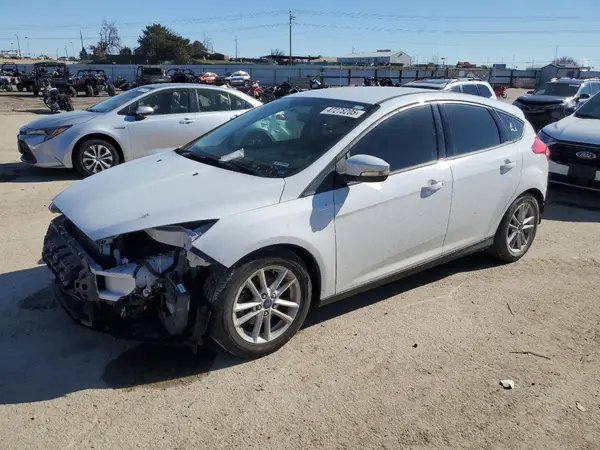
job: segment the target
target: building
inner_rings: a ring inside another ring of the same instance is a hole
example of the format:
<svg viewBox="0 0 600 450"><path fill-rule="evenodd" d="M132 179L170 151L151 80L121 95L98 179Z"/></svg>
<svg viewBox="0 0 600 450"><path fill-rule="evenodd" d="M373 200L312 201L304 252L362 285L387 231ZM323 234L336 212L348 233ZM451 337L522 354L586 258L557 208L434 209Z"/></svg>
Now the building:
<svg viewBox="0 0 600 450"><path fill-rule="evenodd" d="M590 67L581 67L577 65L571 64L548 64L540 69L536 69L541 71L540 83L544 83L548 81L553 78L561 77L574 78L586 78L590 76L585 73L590 71Z"/></svg>
<svg viewBox="0 0 600 450"><path fill-rule="evenodd" d="M411 57L403 52L387 50L379 50L375 52L355 53L348 54L337 58L338 63L349 65L368 65L381 66L394 65L409 66L411 63Z"/></svg>

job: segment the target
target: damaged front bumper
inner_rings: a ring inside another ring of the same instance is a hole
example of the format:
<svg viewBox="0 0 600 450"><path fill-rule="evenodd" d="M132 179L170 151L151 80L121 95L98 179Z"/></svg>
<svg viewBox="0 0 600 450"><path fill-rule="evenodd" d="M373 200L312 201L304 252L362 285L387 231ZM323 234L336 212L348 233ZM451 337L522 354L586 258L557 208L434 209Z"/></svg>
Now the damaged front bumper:
<svg viewBox="0 0 600 450"><path fill-rule="evenodd" d="M87 327L119 337L156 342L200 345L206 330L210 313L208 306L197 296L191 294L175 273L156 274L154 279L150 273L146 273L144 281L149 277L155 281L154 286L136 286L136 276L149 271L143 265L132 263L105 269L99 264L106 261L106 257L94 250L96 245L63 216L58 216L51 222L44 240L42 258L55 276L55 293L60 304L75 321Z"/></svg>

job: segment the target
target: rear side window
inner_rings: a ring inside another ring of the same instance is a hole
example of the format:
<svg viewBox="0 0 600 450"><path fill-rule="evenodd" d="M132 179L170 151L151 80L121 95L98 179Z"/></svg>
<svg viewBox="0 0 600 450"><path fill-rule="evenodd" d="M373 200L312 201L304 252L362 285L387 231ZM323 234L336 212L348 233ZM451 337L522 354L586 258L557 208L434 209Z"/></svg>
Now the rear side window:
<svg viewBox="0 0 600 450"><path fill-rule="evenodd" d="M591 96L591 88L589 84L585 84L587 85L582 86L578 93L579 95L583 94L587 94Z"/></svg>
<svg viewBox="0 0 600 450"><path fill-rule="evenodd" d="M592 95L594 95L599 92L600 88L600 83L590 83L590 86Z"/></svg>
<svg viewBox="0 0 600 450"><path fill-rule="evenodd" d="M462 104L450 104L441 104L444 115L444 128L446 131L446 153L448 157L457 156L497 146L501 144L500 134L497 125L490 112L487 108L477 106Z"/></svg>
<svg viewBox="0 0 600 450"><path fill-rule="evenodd" d="M480 96L479 95L479 92L476 85L472 84L466 84L462 86L462 89L463 93Z"/></svg>
<svg viewBox="0 0 600 450"><path fill-rule="evenodd" d="M477 86L479 90L481 96L487 98L491 98L493 95L493 93L487 85L483 84L478 84Z"/></svg>
<svg viewBox="0 0 600 450"><path fill-rule="evenodd" d="M350 155L364 154L379 157L390 164L390 171L397 171L432 162L438 159L437 136L431 105L424 105L411 108L398 113L376 126L351 149Z"/></svg>
<svg viewBox="0 0 600 450"><path fill-rule="evenodd" d="M507 139L503 139L503 141L512 141L520 139L522 137L524 129L524 123L520 120L513 116L496 110L496 114L497 113L506 129L506 135Z"/></svg>
<svg viewBox="0 0 600 450"><path fill-rule="evenodd" d="M460 92L458 93L462 92L461 90L461 86L459 85L455 85L451 87L450 88L449 90L453 92Z"/></svg>

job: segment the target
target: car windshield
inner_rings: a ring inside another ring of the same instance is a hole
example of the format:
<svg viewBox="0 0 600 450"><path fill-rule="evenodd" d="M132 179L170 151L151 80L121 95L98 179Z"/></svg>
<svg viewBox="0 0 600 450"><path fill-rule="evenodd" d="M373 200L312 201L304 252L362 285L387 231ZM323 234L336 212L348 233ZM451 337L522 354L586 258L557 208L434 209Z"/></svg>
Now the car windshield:
<svg viewBox="0 0 600 450"><path fill-rule="evenodd" d="M239 72L235 72L231 75L234 76L246 76L247 74L246 72L238 71Z"/></svg>
<svg viewBox="0 0 600 450"><path fill-rule="evenodd" d="M559 83L545 83L542 87L534 91L532 95L544 95L562 97L569 97L574 96L577 92L580 86L575 84Z"/></svg>
<svg viewBox="0 0 600 450"><path fill-rule="evenodd" d="M594 95L577 110L574 115L579 118L585 118L600 119L600 95Z"/></svg>
<svg viewBox="0 0 600 450"><path fill-rule="evenodd" d="M130 90L110 98L91 107L87 109L87 111L94 112L103 113L111 111L122 106L132 100L140 96L153 90L154 88L146 86Z"/></svg>
<svg viewBox="0 0 600 450"><path fill-rule="evenodd" d="M249 111L234 120L228 122L178 150L180 155L211 165L263 177L276 178L288 177L302 171L329 150L332 146L361 122L376 108L372 105L322 98L298 97L287 97Z"/></svg>
<svg viewBox="0 0 600 450"><path fill-rule="evenodd" d="M162 75L162 69L160 68L143 68L142 71L144 75Z"/></svg>

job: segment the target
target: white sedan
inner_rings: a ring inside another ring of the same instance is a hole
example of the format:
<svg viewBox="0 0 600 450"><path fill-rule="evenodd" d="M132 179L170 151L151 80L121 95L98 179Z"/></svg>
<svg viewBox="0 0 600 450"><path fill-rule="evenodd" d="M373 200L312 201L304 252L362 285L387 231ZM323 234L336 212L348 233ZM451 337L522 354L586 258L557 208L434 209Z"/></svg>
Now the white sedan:
<svg viewBox="0 0 600 450"><path fill-rule="evenodd" d="M59 302L82 324L106 330L151 331L153 336L198 346L206 336L230 353L247 358L263 356L283 346L301 327L312 304L321 305L484 248L497 258L510 263L522 257L533 243L545 201L548 173L548 151L518 108L495 101L463 94L404 88L377 87L316 90L290 96L251 110L177 150L149 156L100 173L75 184L57 196L49 208L58 215L51 223L44 242L43 258L56 277Z"/></svg>

